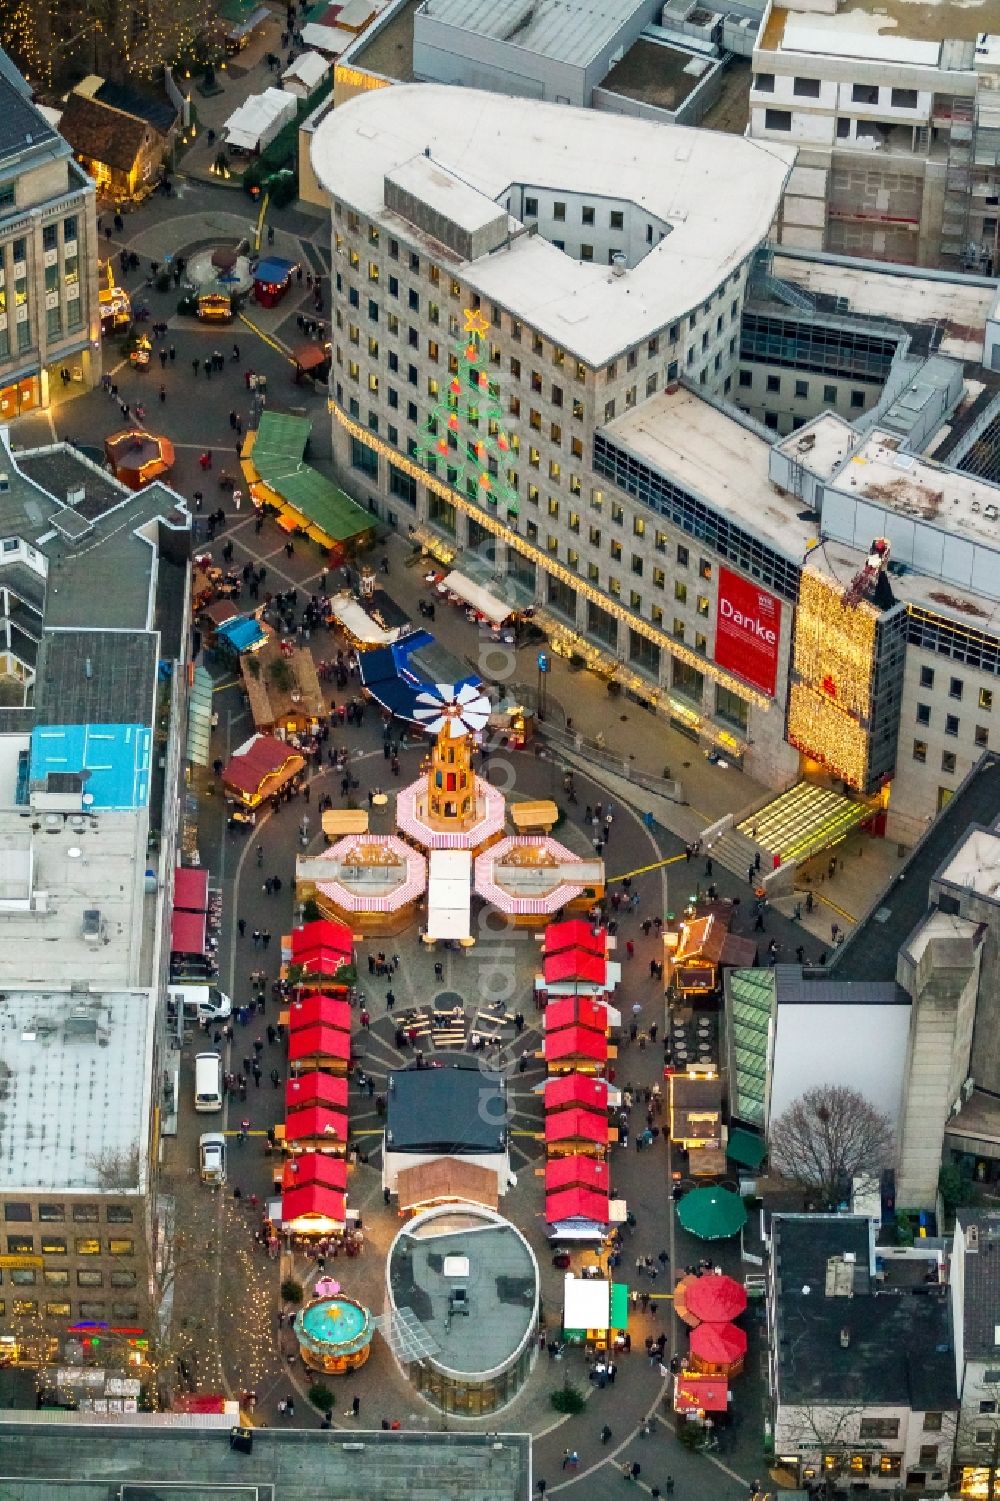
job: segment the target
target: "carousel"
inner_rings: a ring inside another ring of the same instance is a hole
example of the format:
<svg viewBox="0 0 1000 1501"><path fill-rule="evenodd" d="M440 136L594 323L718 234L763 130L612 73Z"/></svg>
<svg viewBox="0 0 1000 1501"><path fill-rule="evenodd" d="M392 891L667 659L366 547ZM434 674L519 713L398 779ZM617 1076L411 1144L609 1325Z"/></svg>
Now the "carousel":
<svg viewBox="0 0 1000 1501"><path fill-rule="evenodd" d="M315 1285L316 1296L296 1314L293 1326L303 1363L311 1369L331 1375L345 1374L356 1370L367 1361L370 1351L373 1329L370 1312L356 1301L343 1295L337 1282L329 1278L322 1278Z"/></svg>

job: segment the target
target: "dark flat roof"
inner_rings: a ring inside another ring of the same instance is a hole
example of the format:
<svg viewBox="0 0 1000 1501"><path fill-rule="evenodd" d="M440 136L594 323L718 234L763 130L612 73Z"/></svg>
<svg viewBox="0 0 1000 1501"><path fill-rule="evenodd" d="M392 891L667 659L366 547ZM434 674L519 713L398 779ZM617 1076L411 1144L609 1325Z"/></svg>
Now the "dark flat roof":
<svg viewBox="0 0 1000 1501"><path fill-rule="evenodd" d="M146 632L46 630L40 652L36 688L37 722L42 725L65 724L151 724L158 663L157 637Z"/></svg>
<svg viewBox="0 0 1000 1501"><path fill-rule="evenodd" d="M505 1140L506 1102L503 1082L481 1071L476 1061L469 1057L437 1067L394 1071L389 1077L386 1116L387 1150L398 1152L440 1151L455 1155L503 1151Z"/></svg>
<svg viewBox="0 0 1000 1501"><path fill-rule="evenodd" d="M1000 757L987 751L971 771L873 907L867 918L853 929L848 940L835 953L826 971L833 980L888 981L895 980L897 953L929 910L928 893L932 877L944 864L971 825L991 826L1000 815Z"/></svg>
<svg viewBox="0 0 1000 1501"><path fill-rule="evenodd" d="M128 1499L174 1496L179 1501L212 1501L268 1495L278 1501L412 1501L415 1475L420 1477L420 1492L442 1501L466 1501L475 1496L494 1501L525 1501L530 1485L530 1437L526 1434L471 1434L254 1428L252 1454L237 1453L229 1447L229 1427L199 1427L198 1418L174 1418L178 1426L160 1426L155 1419L118 1417L102 1426L87 1423L83 1414L50 1412L25 1414L25 1422L0 1421L0 1493L6 1501L46 1501L56 1494L64 1501L93 1501L113 1494Z"/></svg>
<svg viewBox="0 0 1000 1501"><path fill-rule="evenodd" d="M841 980L839 976L828 979L805 979L802 967L795 965L775 965L778 1001L783 1004L838 1005L911 1005L911 997L893 980Z"/></svg>
<svg viewBox="0 0 1000 1501"><path fill-rule="evenodd" d="M946 1286L918 1284L910 1291L881 1291L869 1274L869 1221L859 1216L813 1215L775 1215L771 1223L776 1285L775 1333L778 1341L778 1390L783 1403L805 1405L849 1403L860 1406L904 1406L916 1411L951 1411L958 1408ZM835 1260L852 1285L851 1295L827 1296L827 1268ZM844 1268L844 1254L855 1256L852 1274Z"/></svg>
<svg viewBox="0 0 1000 1501"><path fill-rule="evenodd" d="M1000 1213L960 1209L957 1216L964 1230L974 1225L979 1230L979 1249L975 1252L966 1251L964 1263L964 1345L967 1356L995 1359L997 1355L996 1328L1000 1320Z"/></svg>

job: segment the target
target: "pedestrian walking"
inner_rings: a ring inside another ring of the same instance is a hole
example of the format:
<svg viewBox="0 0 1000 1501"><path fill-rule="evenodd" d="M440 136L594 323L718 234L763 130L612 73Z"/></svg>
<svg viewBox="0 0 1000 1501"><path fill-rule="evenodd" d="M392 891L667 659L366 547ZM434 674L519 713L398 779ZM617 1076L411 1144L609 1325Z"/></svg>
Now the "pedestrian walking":
<svg viewBox="0 0 1000 1501"><path fill-rule="evenodd" d="M260 929L254 928L252 935L253 946L257 949L260 945L262 935Z"/></svg>
<svg viewBox="0 0 1000 1501"><path fill-rule="evenodd" d="M273 1068L270 1072L270 1077L273 1088L277 1089L279 1087L280 1079L280 1075L277 1068Z"/></svg>
<svg viewBox="0 0 1000 1501"><path fill-rule="evenodd" d="M261 933L261 942L264 949L266 950L269 946L271 939L271 935L270 930L264 929Z"/></svg>
<svg viewBox="0 0 1000 1501"><path fill-rule="evenodd" d="M237 927L240 938L245 937L246 927L246 920L240 916L237 921Z"/></svg>
<svg viewBox="0 0 1000 1501"><path fill-rule="evenodd" d="M600 1431L600 1441L602 1445L606 1445L613 1435L613 1431L609 1425L605 1424Z"/></svg>
<svg viewBox="0 0 1000 1501"><path fill-rule="evenodd" d="M200 365L200 359L196 357L192 360L192 366L194 377L197 378Z"/></svg>

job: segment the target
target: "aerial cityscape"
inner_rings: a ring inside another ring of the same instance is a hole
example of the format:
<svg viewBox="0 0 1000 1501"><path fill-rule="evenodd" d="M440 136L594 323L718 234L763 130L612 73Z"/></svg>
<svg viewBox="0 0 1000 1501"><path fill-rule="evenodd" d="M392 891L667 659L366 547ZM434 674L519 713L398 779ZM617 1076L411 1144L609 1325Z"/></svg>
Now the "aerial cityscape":
<svg viewBox="0 0 1000 1501"><path fill-rule="evenodd" d="M685 1501L844 1501L859 1494L1000 1501L1000 8L986 0L430 0L8 0L0 9L0 1499L172 1497L177 1501L605 1501L620 1494Z"/></svg>

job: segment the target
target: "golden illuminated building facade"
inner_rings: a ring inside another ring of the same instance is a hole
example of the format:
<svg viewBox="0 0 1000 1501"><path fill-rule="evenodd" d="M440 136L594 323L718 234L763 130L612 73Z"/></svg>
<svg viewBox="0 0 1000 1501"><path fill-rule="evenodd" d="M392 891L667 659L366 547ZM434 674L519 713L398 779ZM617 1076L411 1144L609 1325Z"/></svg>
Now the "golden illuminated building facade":
<svg viewBox="0 0 1000 1501"><path fill-rule="evenodd" d="M788 734L792 744L858 790L864 789L868 778L868 751L877 613L867 602L845 603L836 581L807 568L802 575L793 657L793 677L789 699Z"/></svg>

